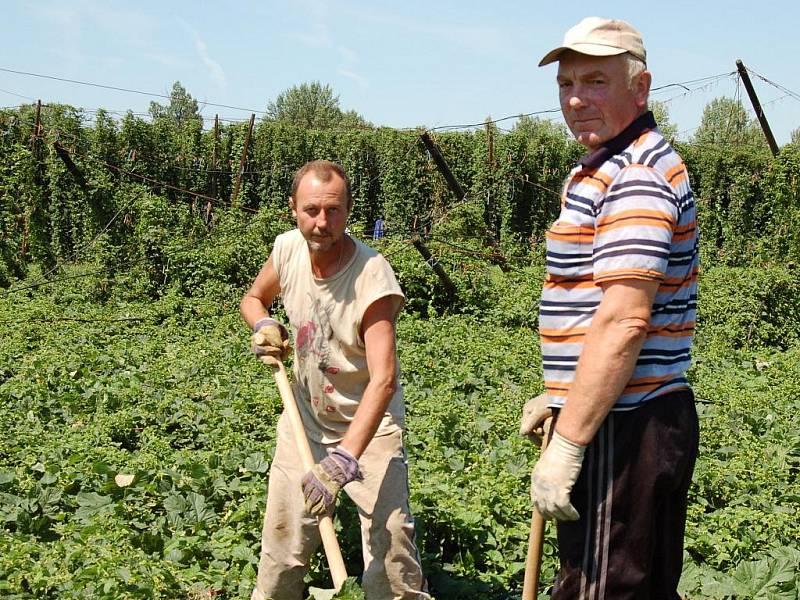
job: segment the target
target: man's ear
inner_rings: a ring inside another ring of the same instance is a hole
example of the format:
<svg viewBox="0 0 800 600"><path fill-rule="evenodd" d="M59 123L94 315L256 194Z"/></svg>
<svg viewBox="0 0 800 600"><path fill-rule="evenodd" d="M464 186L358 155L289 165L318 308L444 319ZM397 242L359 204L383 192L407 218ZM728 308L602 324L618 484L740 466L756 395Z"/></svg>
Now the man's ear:
<svg viewBox="0 0 800 600"><path fill-rule="evenodd" d="M635 94L635 98L637 106L642 109L646 107L647 105L652 79L652 75L649 71L645 70L636 76L636 80L634 88Z"/></svg>
<svg viewBox="0 0 800 600"><path fill-rule="evenodd" d="M289 199L289 206L291 210L292 214L292 216L296 218L297 217L296 204L294 198L290 196Z"/></svg>

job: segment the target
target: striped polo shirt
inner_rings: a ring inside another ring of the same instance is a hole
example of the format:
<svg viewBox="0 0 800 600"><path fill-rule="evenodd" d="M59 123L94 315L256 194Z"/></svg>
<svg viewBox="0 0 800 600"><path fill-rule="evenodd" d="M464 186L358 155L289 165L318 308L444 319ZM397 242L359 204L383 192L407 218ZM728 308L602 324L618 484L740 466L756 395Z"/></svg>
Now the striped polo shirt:
<svg viewBox="0 0 800 600"><path fill-rule="evenodd" d="M659 281L648 332L632 376L612 410L632 409L653 398L689 386L685 374L691 362L690 351L695 326L697 293L698 247L695 206L686 168L680 157L658 131L651 112L638 118L618 136L582 158L567 178L562 195L560 217L546 233L547 273L541 300L539 321L544 377L551 406L562 406L572 382L585 335L603 295L601 283L627 279Z"/></svg>

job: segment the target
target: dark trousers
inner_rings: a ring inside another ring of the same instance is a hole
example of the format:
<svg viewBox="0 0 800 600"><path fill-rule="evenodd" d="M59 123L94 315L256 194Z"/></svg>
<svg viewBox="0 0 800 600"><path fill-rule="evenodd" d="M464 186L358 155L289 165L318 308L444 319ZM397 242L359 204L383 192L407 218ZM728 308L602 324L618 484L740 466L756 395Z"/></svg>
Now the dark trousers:
<svg viewBox="0 0 800 600"><path fill-rule="evenodd" d="M690 390L680 390L655 399L632 411L610 413L587 449L582 470L570 497L581 518L576 522L558 522L558 542L561 567L552 596L553 600L678 600L677 587L682 569L684 535L688 493L699 443L699 430L693 395Z"/></svg>

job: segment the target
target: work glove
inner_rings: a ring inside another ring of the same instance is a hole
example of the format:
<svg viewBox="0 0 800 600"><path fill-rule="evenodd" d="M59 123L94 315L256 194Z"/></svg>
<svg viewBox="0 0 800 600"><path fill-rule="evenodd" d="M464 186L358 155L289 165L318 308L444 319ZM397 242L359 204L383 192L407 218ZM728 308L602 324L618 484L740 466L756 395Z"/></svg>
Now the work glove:
<svg viewBox="0 0 800 600"><path fill-rule="evenodd" d="M253 334L251 338L251 347L253 352L259 357L267 357L263 359L271 364L277 364L277 360L284 361L288 358L291 351L291 347L288 332L282 324L272 318L266 317L256 322L253 328Z"/></svg>
<svg viewBox="0 0 800 600"><path fill-rule="evenodd" d="M313 515L324 515L334 503L339 490L350 481L362 479L357 460L346 450L340 446L327 451L329 455L316 464L302 479L302 484L306 510Z"/></svg>
<svg viewBox="0 0 800 600"><path fill-rule="evenodd" d="M545 421L552 416L552 409L547 407L549 401L546 393L543 393L527 402L523 408L522 416L520 424L520 434L526 436L538 446L541 447L543 438L545 434L544 427Z"/></svg>
<svg viewBox="0 0 800 600"><path fill-rule="evenodd" d="M586 447L572 442L561 436L557 432L553 432L552 438L534 468L531 475L531 499L536 508L544 518L562 521L573 521L579 519L579 514L570 502L570 494L580 472Z"/></svg>

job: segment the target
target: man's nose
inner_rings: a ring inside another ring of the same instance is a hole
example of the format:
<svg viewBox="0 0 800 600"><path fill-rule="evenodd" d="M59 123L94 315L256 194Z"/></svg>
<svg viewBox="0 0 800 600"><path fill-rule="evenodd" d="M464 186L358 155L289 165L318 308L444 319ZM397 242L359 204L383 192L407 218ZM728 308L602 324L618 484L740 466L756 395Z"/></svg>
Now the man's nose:
<svg viewBox="0 0 800 600"><path fill-rule="evenodd" d="M570 108L577 109L585 106L585 103L581 94L577 91L570 94L569 100L569 104Z"/></svg>
<svg viewBox="0 0 800 600"><path fill-rule="evenodd" d="M321 230L325 229L327 225L327 219L325 210L320 210L318 214L317 213L316 224L317 228Z"/></svg>

